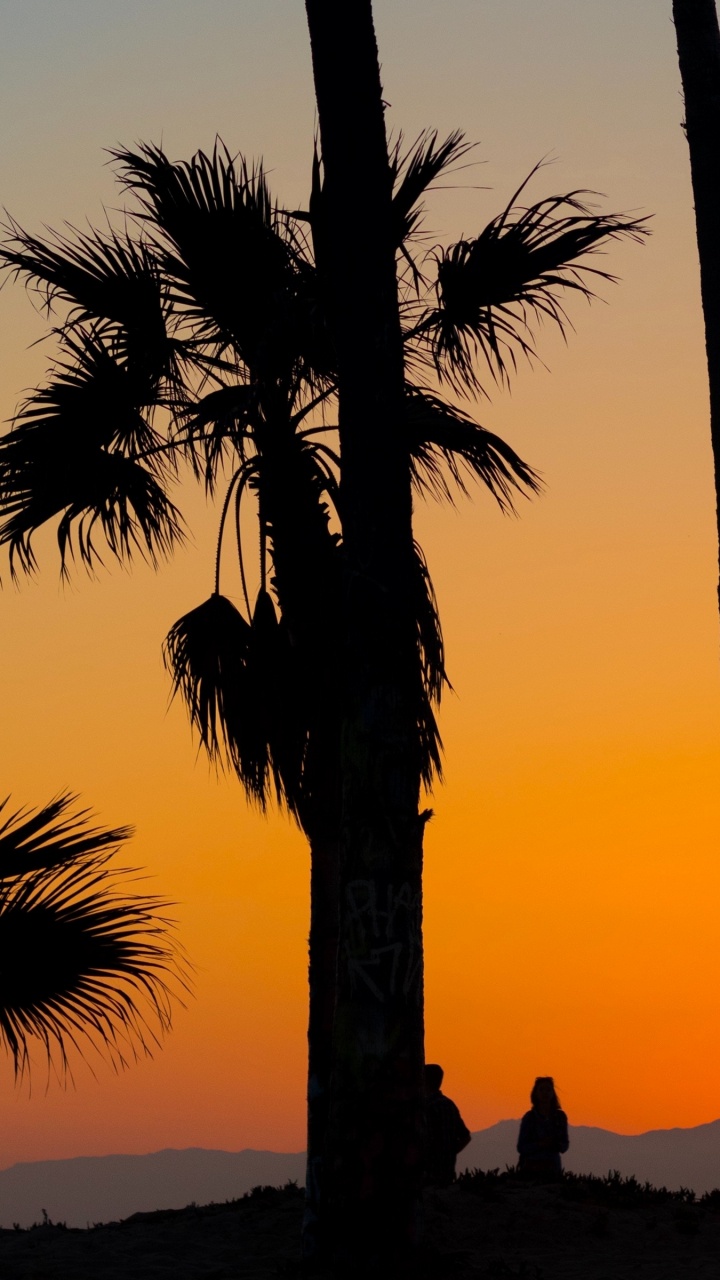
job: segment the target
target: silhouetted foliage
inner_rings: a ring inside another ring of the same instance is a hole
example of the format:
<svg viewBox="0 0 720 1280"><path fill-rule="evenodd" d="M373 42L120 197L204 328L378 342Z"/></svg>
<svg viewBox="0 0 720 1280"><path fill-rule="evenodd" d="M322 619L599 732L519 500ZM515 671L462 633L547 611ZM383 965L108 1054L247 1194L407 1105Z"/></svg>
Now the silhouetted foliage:
<svg viewBox="0 0 720 1280"><path fill-rule="evenodd" d="M613 280L611 275L580 261L608 241L628 234L636 238L642 233L642 220L593 214L584 197L593 193L573 191L565 195L547 198L527 208L517 205L524 183L503 212L490 222L477 239L463 240L437 253L437 306L421 324L429 337L437 373L460 389L483 390L475 368L480 354L494 377L506 382L516 363L517 351L532 359L534 353L532 323L550 319L564 334L569 319L560 298L564 290L575 291L591 299L590 278Z"/></svg>
<svg viewBox="0 0 720 1280"><path fill-rule="evenodd" d="M716 1205L720 1193L712 1191L697 1197L693 1190L682 1187L678 1191L655 1186L649 1182L641 1182L633 1175L625 1176L612 1169L606 1175L578 1174L565 1170L552 1185L563 1198L573 1200L585 1200L615 1208L640 1207L674 1202L680 1205ZM471 1169L458 1175L457 1184L462 1193L485 1199L494 1199L501 1188L514 1185L527 1186L529 1180L513 1166L508 1166L502 1171L496 1168L491 1170Z"/></svg>
<svg viewBox="0 0 720 1280"><path fill-rule="evenodd" d="M313 903L310 936L311 1155L322 1148L337 967L339 819L349 792L341 775L343 708L356 695L346 660L348 598L362 627L355 654L391 650L399 614L408 662L398 662L383 687L386 706L365 706L378 724L393 701L404 708L398 741L385 734L383 759L371 762L375 780L385 778L390 755L406 770L396 830L419 832L423 823L405 805L419 777L429 786L441 770L441 749L435 711L448 677L438 610L423 550L410 538L400 559L406 572L393 586L403 606L394 612L370 570L347 552L348 506L337 428L339 370L333 297L338 275L328 268L337 245L321 160L315 153L308 209L285 210L272 198L262 164L250 165L217 142L213 151L176 164L153 144L112 152L128 198L122 231L31 235L11 221L0 262L38 293L60 352L47 384L29 396L0 445L0 541L8 545L13 572L34 570L33 535L55 519L63 573L74 554L90 569L107 549L121 561L140 553L155 563L182 538L182 523L170 493L183 461L211 495L222 492L213 593L174 624L166 640L165 659L204 750L236 772L249 797L264 807L275 797L297 818L313 849ZM589 267L585 258L618 237L644 235L642 219L594 215L576 191L523 208L519 192L477 237L446 248L428 246L422 231L423 200L431 186L469 153L461 133L441 141L428 131L406 150L401 138L391 156L393 250L397 256L405 379L383 439L370 420L379 475L410 474L417 493L452 499L480 480L505 512L540 489L539 476L510 446L476 422L452 397L477 395L487 379L506 383L519 355L534 355L532 325L549 318L565 331L564 294L591 296L589 280L610 276ZM379 350L364 289L354 301L368 321L353 349L365 360L358 382L373 383L367 352ZM249 504L257 520L257 553L249 563L242 513ZM234 602L222 577L234 552L241 598ZM421 975L420 934L406 979L408 991ZM384 780L371 798L380 813L387 800ZM357 757L371 754L359 733ZM345 259L353 255L349 218ZM390 483L384 511L394 512ZM410 929L419 913L404 909ZM358 193L368 178L358 167ZM409 485L402 506L410 519Z"/></svg>
<svg viewBox="0 0 720 1280"><path fill-rule="evenodd" d="M112 152L122 183L133 200L122 230L31 234L10 220L0 261L26 282L52 320L60 354L47 384L30 393L0 444L0 539L8 545L13 573L36 568L32 539L37 529L55 518L63 572L76 555L89 569L101 562L105 549L124 562L138 552L156 563L182 538L182 519L170 494L182 458L212 493L225 482L213 597L178 621L167 638L166 658L202 744L215 759L227 758L251 796L264 806L272 793L299 816L312 726L332 709L326 660L336 625L342 557L339 458L331 419L338 381L323 276L323 186L317 157L309 209L286 211L272 198L262 164L250 165L218 142L213 151L175 164L154 144ZM445 248L426 247L421 227L427 190L471 150L459 131L442 141L428 131L406 150L400 137L391 156L402 288L401 299L408 380L404 423L417 490L445 500L479 479L507 512L519 495L537 493L540 478L509 446L423 380L436 374L461 393L476 394L484 385L478 359L493 379L507 380L519 354L533 355L532 321L546 318L565 329L564 291L590 296L592 278L613 279L586 260L616 237L644 235L642 219L592 213L581 192L520 205L521 189L478 236ZM441 633L429 575L418 547L416 597L422 684L417 693L417 727L426 784L440 768L440 743L433 710L446 680ZM252 600L241 533L240 509L248 498L255 504L259 528L260 613ZM237 543L244 612L220 596L220 558L229 541Z"/></svg>
<svg viewBox="0 0 720 1280"><path fill-rule="evenodd" d="M151 1050L171 1025L171 1004L187 986L187 966L171 933L171 922L161 914L168 904L159 898L127 891L127 877L136 873L110 864L114 852L132 834L129 828L106 829L90 825L89 811L74 808L76 798L64 793L37 810L21 809L6 815L8 801L1 802L0 851L0 1039L12 1058L17 1076L29 1069L31 1042L39 1041L50 1063L63 1072L68 1068L68 1051L90 1045L118 1066Z"/></svg>

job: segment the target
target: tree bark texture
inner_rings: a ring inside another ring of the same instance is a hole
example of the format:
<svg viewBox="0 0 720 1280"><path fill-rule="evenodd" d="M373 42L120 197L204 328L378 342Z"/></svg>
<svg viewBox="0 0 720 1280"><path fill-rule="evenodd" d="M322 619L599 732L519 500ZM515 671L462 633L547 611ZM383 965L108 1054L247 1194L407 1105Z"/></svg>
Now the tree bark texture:
<svg viewBox="0 0 720 1280"><path fill-rule="evenodd" d="M673 0L673 14L676 30L680 70L685 104L685 129L689 148L697 234L709 380L712 442L716 491L716 510L720 538L720 32L715 0Z"/></svg>
<svg viewBox="0 0 720 1280"><path fill-rule="evenodd" d="M310 1261L322 1254L323 1212L326 1186L325 1157L329 1114L333 1027L336 1002L336 980L338 945L339 840L336 832L311 840L311 914L309 936L309 992L307 1123L307 1151L305 1209L303 1221L303 1256Z"/></svg>
<svg viewBox="0 0 720 1280"><path fill-rule="evenodd" d="M330 1091L333 1022L336 1000L340 818L340 715L341 582L340 557L325 505L318 503L310 460L294 439L282 417L275 421L266 409L269 430L261 439L263 463L259 495L264 519L273 547L274 584L299 670L292 681L301 723L308 728L301 792L297 797L297 816L310 844L311 864L310 900L306 1199L303 1226L303 1254L310 1260L317 1255L324 1181L324 1159ZM287 706L284 712L291 720L294 708Z"/></svg>
<svg viewBox="0 0 720 1280"><path fill-rule="evenodd" d="M345 563L341 774L342 778L337 995L333 1032L333 1067L326 1166L329 1174L324 1224L338 1274L404 1274L416 1229L423 1160L423 993L421 899L423 817L419 814L420 754L417 714L419 659L411 591L413 568L412 506L409 456L401 425L404 371L391 214L391 183L378 59L370 0L307 0L322 151L321 262L338 361L342 523Z"/></svg>

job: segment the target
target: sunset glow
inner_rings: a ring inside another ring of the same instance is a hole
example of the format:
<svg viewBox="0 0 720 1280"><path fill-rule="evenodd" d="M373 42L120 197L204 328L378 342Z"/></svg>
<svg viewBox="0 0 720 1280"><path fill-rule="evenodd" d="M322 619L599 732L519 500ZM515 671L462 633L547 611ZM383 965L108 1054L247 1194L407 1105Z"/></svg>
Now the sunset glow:
<svg viewBox="0 0 720 1280"><path fill-rule="evenodd" d="M478 231L505 203L538 158L553 158L532 181L531 198L581 187L602 191L602 209L654 214L650 241L614 247L597 263L621 280L597 285L602 302L567 301L576 333L539 333L540 365L519 367L510 394L488 384L492 398L471 410L541 472L547 491L507 519L480 489L453 510L419 502L416 523L438 593L452 684L440 715L447 770L426 836L425 908L427 1057L445 1065L447 1088L473 1130L523 1112L534 1076L552 1073L571 1122L630 1132L703 1123L718 1118L720 830L720 678L713 501L706 379L689 173L669 4L488 3L376 0L389 127L412 138L429 126L478 138L477 162L431 199L428 245ZM108 824L133 823L137 830L124 861L147 870L151 889L175 901L179 935L196 967L196 990L162 1051L116 1078L103 1063L75 1067L76 1089L46 1088L41 1060L29 1095L2 1063L3 1162L189 1146L297 1150L303 1148L309 858L304 840L287 819L250 811L234 778L217 776L197 752L181 705L171 705L160 645L172 622L211 591L216 515L188 477L181 501L191 535L186 548L156 573L140 563L129 573L110 561L93 582L80 568L61 586L53 535L38 538L39 575L15 588L3 567L1 792L30 805L70 787ZM155 140L176 160L223 137L231 150L265 157L273 190L291 207L307 198L315 117L303 4L241 0L27 1L13 9L3 50L2 203L26 228L95 222L121 202L102 148ZM2 418L9 419L25 388L43 379L53 346L30 346L45 330L20 286L8 283L0 295Z"/></svg>

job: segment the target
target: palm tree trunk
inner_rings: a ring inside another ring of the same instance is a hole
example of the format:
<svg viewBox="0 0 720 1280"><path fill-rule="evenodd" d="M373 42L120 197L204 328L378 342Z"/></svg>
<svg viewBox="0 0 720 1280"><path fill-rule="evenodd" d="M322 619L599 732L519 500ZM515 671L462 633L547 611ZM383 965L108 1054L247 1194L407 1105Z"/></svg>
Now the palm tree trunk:
<svg viewBox="0 0 720 1280"><path fill-rule="evenodd" d="M720 32L715 0L673 0L673 13L676 29L680 70L685 102L685 129L689 146L700 269L710 393L711 430L716 490L716 511L720 536Z"/></svg>
<svg viewBox="0 0 720 1280"><path fill-rule="evenodd" d="M262 442L263 466L262 507L267 530L273 544L274 585L302 674L301 697L306 700L305 717L309 730L297 816L310 844L311 864L309 950L309 993L306 1192L303 1225L303 1257L310 1261L323 1253L323 1211L326 1184L325 1163L337 970L340 807L339 618L341 610L340 558L325 506L317 501L310 462L284 419L275 422L268 414L270 429Z"/></svg>
<svg viewBox="0 0 720 1280"><path fill-rule="evenodd" d="M339 842L337 833L326 832L311 839L311 914L309 936L309 992L306 1186L302 1249L304 1259L316 1260L326 1252L323 1231L325 1224L324 1206L327 1194L325 1163L330 1095L333 1027L336 1003L336 976L338 945Z"/></svg>
<svg viewBox="0 0 720 1280"><path fill-rule="evenodd" d="M341 853L339 895L339 947L327 1166L329 1171L328 1228L339 1274L403 1274L411 1250L421 1184L423 1123L422 1089L423 1045L421 894L423 820L419 814L420 758L417 722L419 659L410 590L413 556L409 454L400 428L403 391L403 361L391 219L391 187L378 60L370 0L307 0L322 149L324 253L328 299L338 359L342 524L347 573L345 587Z"/></svg>

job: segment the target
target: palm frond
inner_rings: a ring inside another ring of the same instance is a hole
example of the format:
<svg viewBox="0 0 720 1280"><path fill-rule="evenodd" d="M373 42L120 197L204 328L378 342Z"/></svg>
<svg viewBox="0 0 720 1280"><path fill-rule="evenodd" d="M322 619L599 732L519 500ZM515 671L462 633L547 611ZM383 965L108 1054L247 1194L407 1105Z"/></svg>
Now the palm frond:
<svg viewBox="0 0 720 1280"><path fill-rule="evenodd" d="M67 792L63 792L38 809L23 808L10 813L0 822L0 882L41 869L48 870L118 846L128 840L134 832L129 825L112 829L89 826L90 811L86 809L72 811L79 797ZM9 797L0 802L0 816L4 813L9 803Z"/></svg>
<svg viewBox="0 0 720 1280"><path fill-rule="evenodd" d="M432 702L439 703L444 686L450 687L445 665L444 641L435 592L422 549L416 541L414 545L415 560L413 596L424 689Z"/></svg>
<svg viewBox="0 0 720 1280"><path fill-rule="evenodd" d="M68 573L69 561L78 557L88 570L103 562L102 551L97 544L97 534L101 531L105 547L120 561L131 559L135 551L155 565L183 536L179 513L149 470L120 454L97 449L74 459L64 454L57 469L50 464L55 450L18 460L17 453L10 454L14 441L6 447L0 442L0 528L0 543L8 544L11 573L16 578L19 566L24 573L32 573L37 566L32 537L49 520L60 514L57 535L62 574ZM31 444L40 444L39 432Z"/></svg>
<svg viewBox="0 0 720 1280"><path fill-rule="evenodd" d="M145 410L152 411L156 403L157 386L119 356L111 333L99 327L88 329L78 327L61 335L61 350L63 357L55 362L49 384L33 391L24 402L15 418L15 430L32 429L36 423L47 423L59 434L65 432L80 444L91 443L135 455L152 452L160 443L160 437L153 429Z"/></svg>
<svg viewBox="0 0 720 1280"><path fill-rule="evenodd" d="M241 701L250 646L251 626L227 598L215 591L205 602L182 617L173 625L164 642L164 661L173 681L173 696L180 693L187 708L191 722L210 758L215 760L224 753L231 754L231 749L227 726L236 702Z"/></svg>
<svg viewBox="0 0 720 1280"><path fill-rule="evenodd" d="M114 556L121 560L136 550L155 563L183 537L180 517L164 488L167 465L163 451L156 448L160 440L142 411L145 388L138 386L126 367L113 358L99 332L77 330L63 336L63 346L75 359L58 365L50 382L32 394L19 411L12 430L0 440L0 542L8 543L13 574L16 561L26 573L35 567L32 537L44 523L59 515L58 536L63 572L76 549L87 567L103 560L94 540L99 530ZM147 454L144 464L135 459L136 452Z"/></svg>
<svg viewBox="0 0 720 1280"><path fill-rule="evenodd" d="M173 692L181 694L203 747L214 761L226 760L237 774L249 797L265 808L269 802L271 782L278 800L295 813L300 788L305 732L298 711L299 683L287 634L278 619L269 593L260 591L250 624L227 598L217 593L175 623L165 640L164 659L173 680Z"/></svg>
<svg viewBox="0 0 720 1280"><path fill-rule="evenodd" d="M65 793L36 812L22 809L4 821L0 839L0 1039L12 1057L17 1076L29 1066L32 1041L42 1045L49 1062L65 1071L71 1047L82 1053L91 1046L118 1067L142 1053L149 1053L170 1026L172 1000L188 989L187 968L162 912L168 904L156 897L126 892L121 879L135 873L110 866L113 848L128 837L128 829L106 830L89 826L87 811L71 812L75 797Z"/></svg>
<svg viewBox="0 0 720 1280"><path fill-rule="evenodd" d="M219 141L210 156L200 150L189 162L172 163L158 146L143 145L136 151L118 149L111 153L118 164L122 183L138 197L149 232L155 236L175 305L192 325L196 339L233 346L250 366L275 357L271 344L282 330L283 297L293 285L293 251L284 232L286 220L279 216L270 196L262 164L251 166L241 157L235 159Z"/></svg>
<svg viewBox="0 0 720 1280"><path fill-rule="evenodd" d="M46 238L32 235L11 218L5 228L6 238L0 249L0 264L9 269L14 277L24 279L28 287L38 289L43 299L44 309L51 314L57 301L65 303L79 322L92 324L102 320L110 320L124 326L164 327L165 306L159 266L150 245L110 229L104 235L93 228L87 234L70 226L71 235L53 232Z"/></svg>
<svg viewBox="0 0 720 1280"><path fill-rule="evenodd" d="M646 219L620 215L595 215L584 198L588 193L576 191L547 198L527 208L517 205L517 195L476 239L464 240L437 252L437 305L419 326L430 341L437 372L462 390L482 390L474 365L478 354L484 358L493 376L506 381L519 355L534 356L533 324L546 319L556 324L564 334L569 323L561 297L567 290L593 298L592 279L615 280L610 273L591 266L584 260L615 239L628 238L639 241L647 234Z"/></svg>
<svg viewBox="0 0 720 1280"><path fill-rule="evenodd" d="M400 248L416 233L424 211L421 200L440 176L471 151L474 145L466 142L462 131L456 129L443 141L439 143L437 130L427 130L420 135L407 151L403 151L403 136L399 136L390 156L390 165L393 184L392 203L395 247Z"/></svg>
<svg viewBox="0 0 720 1280"><path fill-rule="evenodd" d="M196 476L201 476L209 493L213 493L222 466L231 451L242 459L245 457L250 426L255 422L258 403L258 387L244 384L222 386L188 403L179 418L175 437L182 446Z"/></svg>
<svg viewBox="0 0 720 1280"><path fill-rule="evenodd" d="M321 280L325 278L328 265L328 235L325 194L323 188L323 177L322 164L317 134L314 141L311 174L311 184L308 211L294 211L292 215L294 219L308 222L310 226L313 260Z"/></svg>
<svg viewBox="0 0 720 1280"><path fill-rule="evenodd" d="M115 354L122 354L136 376L143 376L147 382L147 399L156 399L162 378L177 382L178 344L171 339L166 328L171 309L160 267L151 244L111 230L104 234L93 229L87 234L70 227L71 234L52 233L45 239L29 234L11 219L5 230L9 233L0 249L0 263L39 293L48 316L56 310L58 301L68 307L68 317L62 327L88 326L93 330L100 324L111 335Z"/></svg>
<svg viewBox="0 0 720 1280"><path fill-rule="evenodd" d="M413 581L411 585L413 610L416 621L418 649L420 662L420 682L417 720L421 762L421 776L426 787L430 787L435 777L442 778L442 745L434 709L439 704L444 686L450 687L445 664L444 642L436 597L426 560L419 544L415 543Z"/></svg>
<svg viewBox="0 0 720 1280"><path fill-rule="evenodd" d="M514 512L514 499L520 494L526 496L539 493L542 487L539 475L500 437L486 430L457 408L446 403L438 396L422 388L406 386L405 419L410 445L413 480L417 488L441 500L453 500L453 488L466 494L468 478L479 480L487 487L504 512Z"/></svg>
<svg viewBox="0 0 720 1280"><path fill-rule="evenodd" d="M436 716L431 699L424 692L418 702L417 728L420 759L420 778L425 788L430 791L435 780L442 781L443 776L442 761L442 742Z"/></svg>

